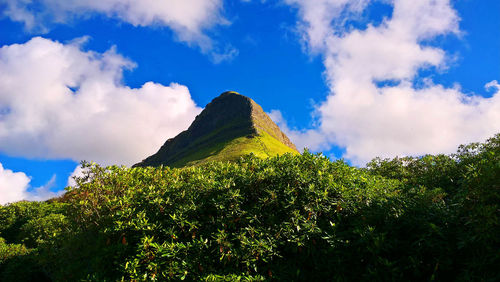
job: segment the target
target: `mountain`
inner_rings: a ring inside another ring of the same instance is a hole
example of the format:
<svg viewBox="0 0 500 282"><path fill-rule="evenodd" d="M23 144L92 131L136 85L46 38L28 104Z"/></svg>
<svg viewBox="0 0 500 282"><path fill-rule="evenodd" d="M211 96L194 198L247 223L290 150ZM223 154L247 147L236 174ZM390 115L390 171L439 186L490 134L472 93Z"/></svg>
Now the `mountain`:
<svg viewBox="0 0 500 282"><path fill-rule="evenodd" d="M164 165L174 167L190 166L210 161L234 160L251 152L260 157L267 157L287 153L299 154L296 147L263 110L259 105L249 98L232 91L228 91L213 99L197 117L187 130L182 132L175 137L167 140L157 153L134 165L138 167Z"/></svg>

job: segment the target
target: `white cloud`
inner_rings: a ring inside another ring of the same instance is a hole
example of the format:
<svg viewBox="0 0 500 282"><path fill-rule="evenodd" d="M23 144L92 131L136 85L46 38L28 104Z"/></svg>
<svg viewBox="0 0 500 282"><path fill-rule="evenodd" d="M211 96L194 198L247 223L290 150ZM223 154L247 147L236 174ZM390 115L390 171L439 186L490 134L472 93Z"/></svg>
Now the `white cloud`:
<svg viewBox="0 0 500 282"><path fill-rule="evenodd" d="M160 25L170 27L186 40L192 40L191 36L197 36L201 34L203 29L218 24L227 23L220 14L223 4L221 0L146 0L139 1L131 0L10 0L3 0L5 7L3 14L15 21L21 22L29 29L39 28L37 26L49 22L64 23L70 21L75 17L88 17L90 13L101 13L110 17L115 17L134 26L145 26Z"/></svg>
<svg viewBox="0 0 500 282"><path fill-rule="evenodd" d="M29 184L30 180L31 179L22 172L13 172L12 170L4 169L0 163L0 204L4 204L17 201L25 197L26 190Z"/></svg>
<svg viewBox="0 0 500 282"><path fill-rule="evenodd" d="M56 178L55 174L46 185L32 189L31 190L29 184L31 180L24 172L14 172L8 169L5 169L0 162L0 205L15 202L22 200L42 201L58 196L65 191L62 191L55 193L50 190L55 183Z"/></svg>
<svg viewBox="0 0 500 282"><path fill-rule="evenodd" d="M118 19L136 26L163 26L172 29L180 41L197 44L204 53L214 55L214 60L232 58L235 54L236 50L230 46L222 48L207 36L205 31L218 25L229 25L228 21L222 16L223 0L96 0L1 0L0 4L4 1L3 15L14 21L23 23L26 29L32 32L43 33L47 32L51 24L58 23L67 23L77 18L87 18L94 14L99 14Z"/></svg>
<svg viewBox="0 0 500 282"><path fill-rule="evenodd" d="M421 87L414 87L419 69L445 70L447 66L446 52L438 47L431 46L425 42L441 35L460 34L458 16L448 0L396 0L388 2L394 6L392 17L385 19L378 25L369 24L366 29L345 30L341 23L347 19L355 19L357 12L367 7L367 1L320 0L314 1L288 0L299 9L304 38L313 51L319 51L323 55L327 81L332 92L317 110L320 124L317 129L304 132L294 131L289 134L294 141L319 135L323 144L313 143L318 147L326 147L335 144L345 148L346 152L344 156L360 166L375 156L390 157L397 155L419 155L427 153L446 153L454 151L459 144L474 141L482 141L500 130L500 96L497 83L493 81L485 86L490 89L496 88L496 93L490 98L466 95L460 91L459 87L449 88L434 83L427 77ZM387 80L393 83L381 87L378 83ZM360 4L353 9L351 3Z"/></svg>
<svg viewBox="0 0 500 282"><path fill-rule="evenodd" d="M370 0L284 0L288 4L298 8L301 20L298 24L299 30L303 33L303 38L310 48L310 50L314 52L323 50L325 46L325 38L331 36L341 28L343 23L342 17L343 19L347 14L351 16L355 15L362 11L369 1ZM336 30L332 29L332 25L336 27Z"/></svg>
<svg viewBox="0 0 500 282"><path fill-rule="evenodd" d="M497 80L492 80L494 81L491 81L485 85L485 89L488 91L493 91L497 90L496 91L500 90L500 85Z"/></svg>
<svg viewBox="0 0 500 282"><path fill-rule="evenodd" d="M201 110L193 101L187 87L173 83L167 86L152 82L147 82L140 88L129 88L121 83L122 71L135 65L118 54L112 49L104 53L84 52L75 44L64 44L38 37L24 43L0 47L0 151L6 154L30 158L72 159L77 161L84 160L95 161L104 164L132 164L155 152L167 138L172 137L187 128Z"/></svg>
<svg viewBox="0 0 500 282"><path fill-rule="evenodd" d="M81 165L78 165L68 178L67 185L68 186L70 186L75 187L77 183L76 184L75 177L83 177L84 175L84 171Z"/></svg>
<svg viewBox="0 0 500 282"><path fill-rule="evenodd" d="M24 200L35 201L42 201L62 195L65 191L64 190L60 190L57 192L52 192L50 189L54 187L56 183L56 175L54 174L48 182L44 185L40 187L37 187L31 190L31 191L28 189L25 194L26 194L25 198L22 199Z"/></svg>
<svg viewBox="0 0 500 282"><path fill-rule="evenodd" d="M271 110L271 112L267 113L269 116L280 128L294 143L299 151L301 151L306 148L310 150L317 151L323 149L327 149L327 141L325 136L316 130L312 129L308 130L301 130L294 128L290 128L287 122L279 110Z"/></svg>

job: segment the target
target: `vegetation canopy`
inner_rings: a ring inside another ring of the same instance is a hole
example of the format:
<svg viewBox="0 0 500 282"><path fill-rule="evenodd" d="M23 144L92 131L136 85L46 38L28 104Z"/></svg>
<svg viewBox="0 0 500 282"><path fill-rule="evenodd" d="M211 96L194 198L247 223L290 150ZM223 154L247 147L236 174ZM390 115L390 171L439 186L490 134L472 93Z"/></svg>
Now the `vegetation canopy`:
<svg viewBox="0 0 500 282"><path fill-rule="evenodd" d="M362 169L350 166L341 160L333 161L319 154L287 154L266 159L248 155L234 162L208 162L200 166L180 168L158 167L102 167L86 163L86 173L63 197L45 202L20 202L0 207L0 281L43 279L50 281L91 280L95 281L138 280L200 280L204 281L275 280L295 281L304 280L462 280L498 281L500 261L500 134L483 143L461 146L456 154L388 159L375 159Z"/></svg>

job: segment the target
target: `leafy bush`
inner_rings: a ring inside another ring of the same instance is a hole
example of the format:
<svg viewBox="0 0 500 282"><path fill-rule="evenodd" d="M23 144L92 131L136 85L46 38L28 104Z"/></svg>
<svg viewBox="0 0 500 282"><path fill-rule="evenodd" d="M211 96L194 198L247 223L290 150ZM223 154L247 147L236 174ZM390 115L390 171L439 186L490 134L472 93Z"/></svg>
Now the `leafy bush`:
<svg viewBox="0 0 500 282"><path fill-rule="evenodd" d="M7 244L4 239L0 237L0 265L4 264L6 261L12 258L17 256L21 256L25 255L29 253L29 251L24 245L18 244Z"/></svg>
<svg viewBox="0 0 500 282"><path fill-rule="evenodd" d="M203 166L180 169L156 168L90 167L89 181L81 181L80 187L69 192L67 197L68 213L75 230L79 230L70 253L81 254L81 249L94 249L83 258L77 256L64 260L89 261L106 257L102 272L93 264L79 267L100 276L115 279L234 279L240 277L257 279L272 278L287 280L316 279L361 279L371 277L431 277L436 264L432 255L446 246L446 242L428 243L421 238L439 236L434 227L441 225L446 211L439 192L418 188L404 191L400 182L376 176L349 166L341 161L333 162L322 156L305 153L301 156L287 155L264 160L250 156L235 163L214 163ZM410 244L402 245L398 241L401 237L407 240L422 241L419 250ZM95 244L89 244L84 238L93 238ZM420 263L426 260L430 261L426 266Z"/></svg>
<svg viewBox="0 0 500 282"><path fill-rule="evenodd" d="M37 252L32 249L28 249L22 244L7 244L4 239L0 237L0 281L50 281L49 277L45 275L37 262L36 257L33 253Z"/></svg>
<svg viewBox="0 0 500 282"><path fill-rule="evenodd" d="M323 156L306 152L301 155L285 155L263 160L250 155L232 163L213 162L197 167L174 169L166 167L150 168L101 167L95 164L87 164L87 174L58 201L39 203L18 203L0 207L0 234L8 244L24 244L33 250L25 257L22 245L10 245L16 258L25 258L23 267L30 267L54 281L93 280L201 280L205 281L320 280L499 280L498 271L499 260L500 134L484 143L461 146L457 154L386 160L376 159L365 169L354 168L341 161L332 162ZM12 273L17 269L11 259L0 265L0 274Z"/></svg>
<svg viewBox="0 0 500 282"><path fill-rule="evenodd" d="M37 245L36 241L49 239L50 235L60 232L62 221L64 221L64 214L63 216L64 207L64 203L48 202L31 202L23 201L0 207L0 237L2 237L9 243L22 243L31 249ZM60 223L56 223L59 219Z"/></svg>
<svg viewBox="0 0 500 282"><path fill-rule="evenodd" d="M449 233L447 239L454 242L450 255L453 259L455 268L463 274L462 279L471 280L496 281L500 280L500 272L496 271L500 263L500 253L493 250L500 250L500 133L483 143L475 143L460 146L458 152L449 156L431 156L388 159L384 160L376 159L367 165L372 173L390 178L397 179L410 186L421 185L441 188L449 194L445 199L448 207L451 212L446 222Z"/></svg>

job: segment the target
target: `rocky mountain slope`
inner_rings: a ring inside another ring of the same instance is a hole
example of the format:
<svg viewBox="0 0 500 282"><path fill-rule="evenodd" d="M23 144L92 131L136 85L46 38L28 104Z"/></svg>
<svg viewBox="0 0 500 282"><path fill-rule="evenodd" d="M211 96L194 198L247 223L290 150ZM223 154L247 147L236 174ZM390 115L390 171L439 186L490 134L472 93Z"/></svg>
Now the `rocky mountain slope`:
<svg viewBox="0 0 500 282"><path fill-rule="evenodd" d="M157 153L134 165L139 167L164 165L174 167L179 167L199 164L209 161L215 161L234 160L245 154L253 153L260 157L267 157L287 153L298 153L296 147L263 110L260 106L251 99L235 92L230 91L224 93L212 100L196 118L189 128L173 138L167 140Z"/></svg>

